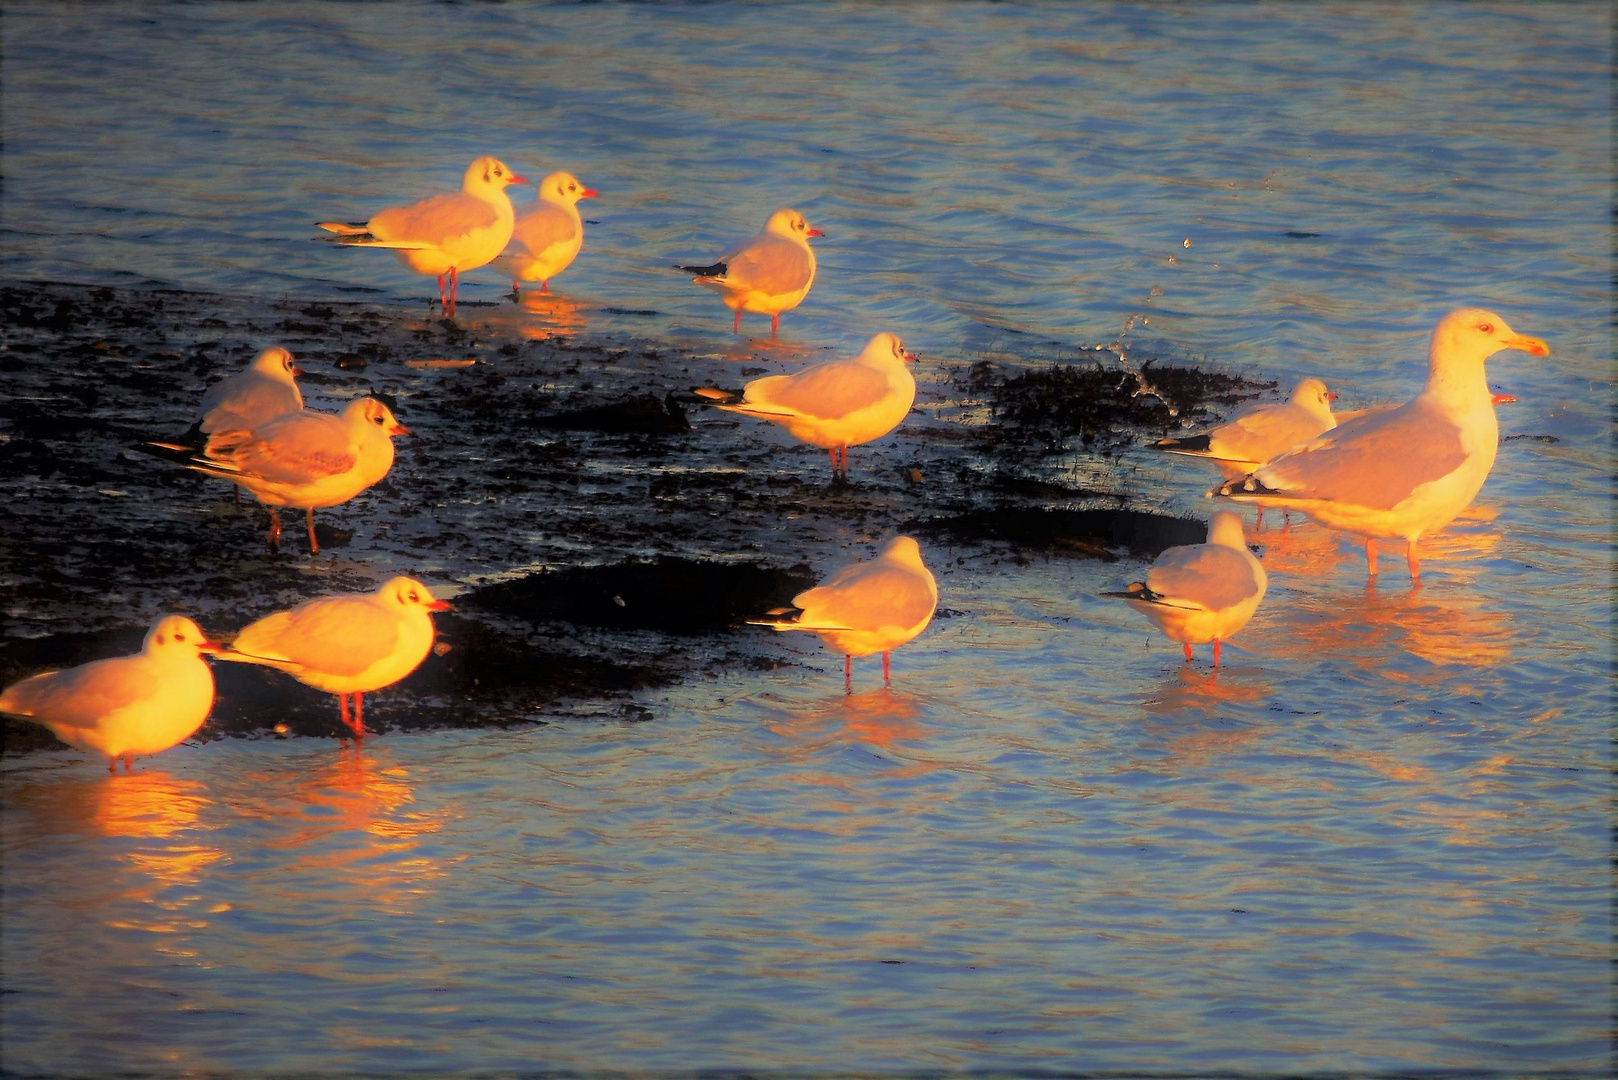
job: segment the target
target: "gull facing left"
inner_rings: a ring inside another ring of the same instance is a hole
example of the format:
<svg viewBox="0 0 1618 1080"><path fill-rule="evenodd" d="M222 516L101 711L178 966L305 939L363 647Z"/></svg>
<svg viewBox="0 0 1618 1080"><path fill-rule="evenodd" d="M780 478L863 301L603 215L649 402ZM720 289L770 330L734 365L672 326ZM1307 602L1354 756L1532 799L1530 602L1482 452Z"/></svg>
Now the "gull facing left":
<svg viewBox="0 0 1618 1080"><path fill-rule="evenodd" d="M365 223L319 222L318 227L339 235L329 239L338 244L393 249L400 261L417 273L438 277L441 306L446 317L455 315L458 275L490 263L506 246L514 231L515 213L505 188L513 183L527 183L496 158L487 155L474 160L464 173L461 191L433 196L407 205L384 209Z"/></svg>
<svg viewBox="0 0 1618 1080"><path fill-rule="evenodd" d="M192 735L207 718L214 700L214 680L202 653L218 653L222 645L208 639L192 619L173 614L159 620L146 634L141 653L95 661L68 669L42 673L13 684L0 695L0 712L46 726L60 740L78 749L107 756L111 772L120 756L129 772L133 758L165 751Z"/></svg>
<svg viewBox="0 0 1618 1080"><path fill-rule="evenodd" d="M414 671L431 651L436 633L430 613L449 610L451 605L435 598L425 585L407 576L392 578L373 593L322 597L258 620L243 629L220 655L221 659L270 666L290 673L303 684L338 695L341 719L357 740L364 737L362 693L389 687Z"/></svg>
<svg viewBox="0 0 1618 1080"><path fill-rule="evenodd" d="M884 684L890 681L890 651L918 636L932 620L939 602L936 580L923 561L918 542L907 536L897 536L888 542L874 560L841 567L820 585L794 596L791 607L770 612L767 618L749 622L783 631L799 630L817 633L828 647L844 654L845 686L851 682L852 658L882 652Z"/></svg>

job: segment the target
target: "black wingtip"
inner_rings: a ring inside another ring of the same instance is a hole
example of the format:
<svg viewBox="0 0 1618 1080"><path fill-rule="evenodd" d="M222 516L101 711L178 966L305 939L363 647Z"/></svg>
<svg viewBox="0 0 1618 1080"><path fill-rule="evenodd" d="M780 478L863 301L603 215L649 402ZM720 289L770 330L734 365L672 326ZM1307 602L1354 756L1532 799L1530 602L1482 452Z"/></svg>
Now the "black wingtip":
<svg viewBox="0 0 1618 1080"><path fill-rule="evenodd" d="M1286 492L1268 487L1253 474L1248 474L1240 478L1226 481L1208 491L1209 498L1222 497L1240 499L1250 497L1288 498L1295 497Z"/></svg>
<svg viewBox="0 0 1618 1080"><path fill-rule="evenodd" d="M1098 595L1105 597L1144 601L1154 601L1161 598L1146 586L1144 582L1132 582L1125 591L1104 591Z"/></svg>
<svg viewBox="0 0 1618 1080"><path fill-rule="evenodd" d="M712 387L695 387L691 389L696 399L696 403L710 405L723 405L743 403L745 399L742 392L726 390Z"/></svg>
<svg viewBox="0 0 1618 1080"><path fill-rule="evenodd" d="M1211 439L1208 434L1179 438L1167 438L1161 439L1151 444L1153 448L1165 450L1177 450L1197 452L1208 452L1211 448Z"/></svg>
<svg viewBox="0 0 1618 1080"><path fill-rule="evenodd" d="M675 268L698 276L709 277L724 277L728 271L728 264L724 262L717 262L708 266L682 265L676 264Z"/></svg>
<svg viewBox="0 0 1618 1080"><path fill-rule="evenodd" d="M131 448L141 453L182 466L189 466L195 459L201 447L187 445L179 439L168 442L146 442L135 444Z"/></svg>

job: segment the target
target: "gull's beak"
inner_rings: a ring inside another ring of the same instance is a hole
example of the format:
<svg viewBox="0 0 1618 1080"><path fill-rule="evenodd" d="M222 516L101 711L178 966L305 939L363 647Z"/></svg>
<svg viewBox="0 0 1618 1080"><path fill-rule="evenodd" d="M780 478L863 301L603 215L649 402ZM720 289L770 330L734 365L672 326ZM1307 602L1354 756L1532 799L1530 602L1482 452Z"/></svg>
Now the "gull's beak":
<svg viewBox="0 0 1618 1080"><path fill-rule="evenodd" d="M389 430L389 435L394 436L409 436L413 434L412 430L408 427L402 424L396 422L393 427Z"/></svg>
<svg viewBox="0 0 1618 1080"><path fill-rule="evenodd" d="M811 228L807 230L806 237L822 237L826 234L821 230L817 228Z"/></svg>
<svg viewBox="0 0 1618 1080"><path fill-rule="evenodd" d="M1510 403L1517 403L1519 399L1514 396L1507 394L1493 394L1491 397L1491 404L1495 406Z"/></svg>
<svg viewBox="0 0 1618 1080"><path fill-rule="evenodd" d="M584 188L580 194L579 198L594 198L599 197L599 193L594 188Z"/></svg>
<svg viewBox="0 0 1618 1080"><path fill-rule="evenodd" d="M205 639L198 644L199 651L210 653L220 653L227 647L224 643L210 639Z"/></svg>
<svg viewBox="0 0 1618 1080"><path fill-rule="evenodd" d="M306 374L306 370L297 366L295 366L290 369L291 376L296 377L301 377Z"/></svg>
<svg viewBox="0 0 1618 1080"><path fill-rule="evenodd" d="M1548 356L1550 352L1548 345L1541 339L1527 335L1519 334L1506 341L1504 347L1526 352L1533 356L1540 357Z"/></svg>
<svg viewBox="0 0 1618 1080"><path fill-rule="evenodd" d="M524 177L516 175L510 175L508 178L508 184L525 184L529 182Z"/></svg>
<svg viewBox="0 0 1618 1080"><path fill-rule="evenodd" d="M452 605L448 601L434 599L431 603L425 605L427 610L432 612L449 611L454 610Z"/></svg>
<svg viewBox="0 0 1618 1080"><path fill-rule="evenodd" d="M904 362L911 363L919 362L919 356L915 353L911 351L905 350L902 354Z"/></svg>
<svg viewBox="0 0 1618 1080"><path fill-rule="evenodd" d="M1325 396L1325 399L1329 402L1334 402L1338 400L1338 395L1336 392L1328 391Z"/></svg>

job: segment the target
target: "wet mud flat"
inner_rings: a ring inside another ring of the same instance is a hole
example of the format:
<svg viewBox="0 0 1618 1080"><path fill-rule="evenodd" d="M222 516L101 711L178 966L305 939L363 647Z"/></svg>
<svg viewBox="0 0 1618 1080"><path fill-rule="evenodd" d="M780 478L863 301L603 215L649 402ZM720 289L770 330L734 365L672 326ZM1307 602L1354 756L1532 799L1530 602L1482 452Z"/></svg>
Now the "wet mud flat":
<svg viewBox="0 0 1618 1080"><path fill-rule="evenodd" d="M156 289L115 289L46 282L0 282L0 506L0 681L136 649L149 623L169 610L190 613L215 637L318 594L371 589L398 572L420 577L457 607L437 618L440 647L408 680L368 698L367 727L377 731L533 722L537 714L646 717L629 694L705 674L806 662L745 622L900 531L919 536L930 559L1013 565L1035 558L1150 558L1169 545L1202 540L1202 523L1158 515L1123 485L1116 458L1137 440L1224 415L1244 399L1275 394L1275 386L1169 363L1122 367L1111 354L1074 350L1051 364L992 363L923 355L915 410L896 435L850 451L851 483L833 484L826 455L763 423L697 405L693 386L730 387L835 355L782 343L737 338L723 353L622 336L583 336L525 304L463 304L456 320L439 319L433 309L375 302L271 301ZM322 552L310 557L300 514L288 511L281 551L266 548L267 514L248 496L237 506L228 485L136 452L138 442L184 431L207 384L237 370L270 343L296 355L308 408L334 412L357 395L381 396L409 428L388 478L346 505L315 512ZM328 738L341 730L333 698L266 669L215 663L219 699L199 738L284 732ZM41 727L6 719L5 753L56 744Z"/></svg>

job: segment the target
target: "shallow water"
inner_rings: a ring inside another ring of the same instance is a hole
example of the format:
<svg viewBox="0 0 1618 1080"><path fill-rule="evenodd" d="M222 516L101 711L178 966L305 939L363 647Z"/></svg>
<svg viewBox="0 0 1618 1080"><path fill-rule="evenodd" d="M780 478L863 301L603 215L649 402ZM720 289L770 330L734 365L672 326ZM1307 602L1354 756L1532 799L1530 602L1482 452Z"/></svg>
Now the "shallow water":
<svg viewBox="0 0 1618 1080"><path fill-rule="evenodd" d="M355 752L301 739L186 745L113 779L72 752L7 760L3 788L4 988L0 1048L14 1073L724 1067L1599 1072L1609 1063L1610 343L1610 17L1607 7L424 6L197 5L96 9L7 6L4 71L4 275L253 293L421 299L428 290L387 256L311 243L312 224L452 187L471 156L494 151L531 176L565 167L602 191L579 262L557 280L568 334L638 335L716 354L731 348L726 311L666 264L711 255L788 203L826 231L816 289L784 322L780 352L852 347L882 328L945 360L1065 358L1097 343L1281 380L1322 373L1350 406L1410 396L1437 315L1461 302L1483 302L1553 347L1547 361L1504 353L1490 363L1506 442L1476 508L1429 545L1422 589L1409 593L1398 558L1370 591L1357 550L1312 525L1261 537L1272 590L1214 680L1129 612L1096 597L1140 569L1068 560L987 566L968 549L930 549L948 617L896 655L891 693L862 662L851 697L812 641L778 643L823 667L708 681L643 698L652 721L384 737ZM1174 512L1203 514L1205 477L1187 465L1131 455L1120 474ZM493 301L507 286L482 271L465 295Z"/></svg>

